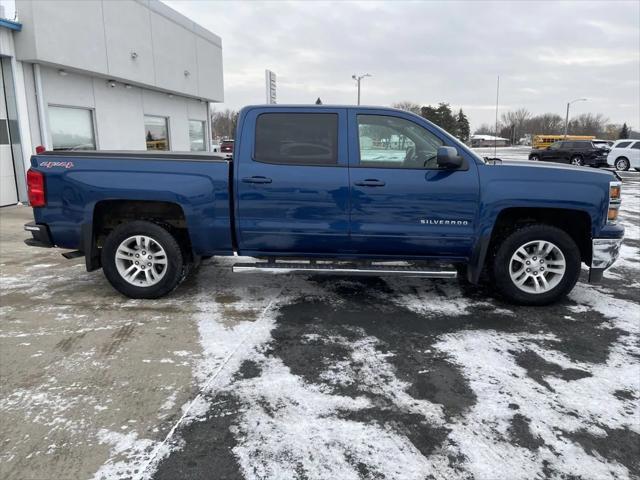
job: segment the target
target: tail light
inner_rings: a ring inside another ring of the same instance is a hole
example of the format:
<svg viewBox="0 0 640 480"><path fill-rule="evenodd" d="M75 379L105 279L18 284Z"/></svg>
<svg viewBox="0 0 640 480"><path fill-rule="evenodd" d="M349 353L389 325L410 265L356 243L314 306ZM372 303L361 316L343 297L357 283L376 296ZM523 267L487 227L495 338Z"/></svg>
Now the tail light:
<svg viewBox="0 0 640 480"><path fill-rule="evenodd" d="M27 186L29 203L33 207L42 207L46 205L45 193L44 178L43 173L30 169L27 173Z"/></svg>
<svg viewBox="0 0 640 480"><path fill-rule="evenodd" d="M39 145L35 147L35 150L36 154L41 154L45 152L46 152L46 147L42 145Z"/></svg>

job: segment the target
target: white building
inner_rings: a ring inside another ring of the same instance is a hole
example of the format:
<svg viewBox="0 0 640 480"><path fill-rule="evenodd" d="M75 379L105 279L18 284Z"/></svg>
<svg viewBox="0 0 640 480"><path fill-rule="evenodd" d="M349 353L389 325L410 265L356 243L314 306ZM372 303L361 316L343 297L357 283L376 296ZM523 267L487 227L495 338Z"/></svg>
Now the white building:
<svg viewBox="0 0 640 480"><path fill-rule="evenodd" d="M475 134L470 136L470 143L471 147L482 147L491 146L489 147L498 146L506 146L510 145L510 140L506 138L493 136L489 135Z"/></svg>
<svg viewBox="0 0 640 480"><path fill-rule="evenodd" d="M88 0L80 1L15 0L17 19L0 19L0 63L2 67L0 98L0 206L26 200L25 173L36 145L43 145L49 150L85 149L128 150L158 149L180 151L210 149L210 103L223 101L222 47L220 38L157 0Z"/></svg>

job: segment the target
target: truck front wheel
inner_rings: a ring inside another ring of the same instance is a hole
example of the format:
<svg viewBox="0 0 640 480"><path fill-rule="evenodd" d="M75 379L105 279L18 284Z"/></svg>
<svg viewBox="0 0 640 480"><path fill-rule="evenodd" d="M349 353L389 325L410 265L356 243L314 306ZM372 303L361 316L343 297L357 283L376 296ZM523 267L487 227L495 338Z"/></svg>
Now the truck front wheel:
<svg viewBox="0 0 640 480"><path fill-rule="evenodd" d="M165 229L154 223L146 221L132 221L118 226L107 235L102 251L102 265L105 276L115 289L126 296L132 298L143 298L152 299L162 297L177 287L183 277L183 271L185 264L180 246L174 237Z"/></svg>
<svg viewBox="0 0 640 480"><path fill-rule="evenodd" d="M493 267L493 273L497 288L503 295L513 302L526 305L546 305L556 301L571 291L579 278L581 261L578 246L567 233L556 227L545 225L530 225L514 231L502 242L497 251Z"/></svg>

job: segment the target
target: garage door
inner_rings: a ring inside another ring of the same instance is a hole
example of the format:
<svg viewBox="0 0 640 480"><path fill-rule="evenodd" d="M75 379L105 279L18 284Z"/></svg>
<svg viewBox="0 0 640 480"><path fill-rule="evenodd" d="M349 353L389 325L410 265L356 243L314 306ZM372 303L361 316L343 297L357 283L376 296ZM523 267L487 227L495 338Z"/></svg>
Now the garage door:
<svg viewBox="0 0 640 480"><path fill-rule="evenodd" d="M17 195L16 182L10 138L8 124L6 103L5 90L2 72L0 72L0 206L12 205L18 202ZM0 62L0 69L2 65Z"/></svg>

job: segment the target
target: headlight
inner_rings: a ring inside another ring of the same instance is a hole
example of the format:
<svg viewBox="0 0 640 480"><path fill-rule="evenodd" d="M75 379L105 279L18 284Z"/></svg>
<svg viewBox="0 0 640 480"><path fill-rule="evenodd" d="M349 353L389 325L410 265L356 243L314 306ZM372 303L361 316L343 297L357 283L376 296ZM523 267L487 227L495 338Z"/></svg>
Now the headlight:
<svg viewBox="0 0 640 480"><path fill-rule="evenodd" d="M619 202L621 199L621 182L617 181L611 181L610 184L609 193L610 191L609 196L610 200L616 200Z"/></svg>
<svg viewBox="0 0 640 480"><path fill-rule="evenodd" d="M616 223L618 216L620 206L621 202L621 181L611 181L609 185L609 198L607 218L607 223Z"/></svg>

